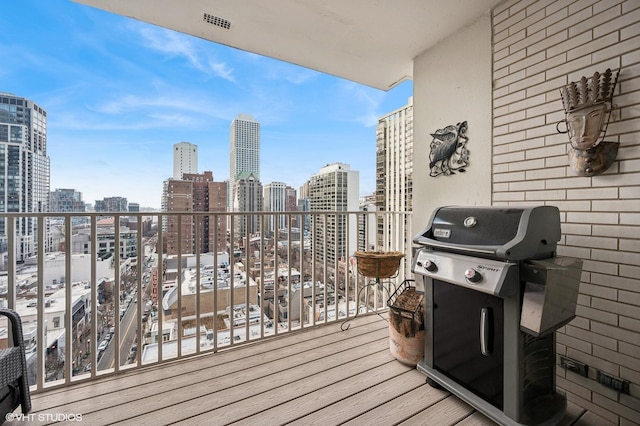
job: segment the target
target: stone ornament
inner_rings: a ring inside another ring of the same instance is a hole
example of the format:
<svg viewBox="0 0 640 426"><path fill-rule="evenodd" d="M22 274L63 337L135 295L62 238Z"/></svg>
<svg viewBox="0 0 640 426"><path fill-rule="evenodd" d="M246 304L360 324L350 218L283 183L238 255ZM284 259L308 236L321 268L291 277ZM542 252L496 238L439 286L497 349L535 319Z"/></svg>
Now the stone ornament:
<svg viewBox="0 0 640 426"><path fill-rule="evenodd" d="M568 133L570 145L569 154L569 163L573 171L580 176L593 176L601 174L608 169L616 158L619 145L619 142L608 142L604 140L612 112L615 107L612 101L619 73L619 70L614 75L610 68L602 74L597 72L590 78L583 77L577 82L572 82L560 89L561 96L565 112L565 119L557 124L556 128L559 133ZM559 125L564 122L566 130L560 130Z"/></svg>

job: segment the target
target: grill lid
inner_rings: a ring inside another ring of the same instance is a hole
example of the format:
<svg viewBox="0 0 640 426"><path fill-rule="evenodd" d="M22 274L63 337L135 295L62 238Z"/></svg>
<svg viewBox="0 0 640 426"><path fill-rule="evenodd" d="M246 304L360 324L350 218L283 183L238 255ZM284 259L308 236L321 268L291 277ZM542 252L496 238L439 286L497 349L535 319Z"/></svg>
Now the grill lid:
<svg viewBox="0 0 640 426"><path fill-rule="evenodd" d="M414 237L414 243L436 249L491 258L516 261L530 259L540 259L554 256L557 244L561 237L559 211L557 207L551 206L519 207L476 207L447 206L438 208L434 211L426 229Z"/></svg>

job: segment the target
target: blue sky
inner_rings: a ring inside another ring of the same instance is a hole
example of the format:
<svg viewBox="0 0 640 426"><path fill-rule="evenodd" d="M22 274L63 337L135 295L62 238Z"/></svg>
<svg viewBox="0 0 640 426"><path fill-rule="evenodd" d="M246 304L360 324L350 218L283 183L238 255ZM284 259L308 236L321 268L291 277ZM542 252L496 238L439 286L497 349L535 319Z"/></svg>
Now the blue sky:
<svg viewBox="0 0 640 426"><path fill-rule="evenodd" d="M14 0L3 2L0 20L0 91L27 98L46 109L48 116L47 153L51 161L51 189L72 188L81 191L85 202L92 203L105 197L121 196L147 207L159 208L163 181L173 174L172 148L175 143L187 141L198 145L198 172L212 171L216 182L229 178L229 126L238 113L253 115L261 124L261 180L264 185L279 180L297 189L325 164L343 162L360 172L360 195L371 194L375 186L375 126L378 118L405 105L412 91L412 82L406 82L388 92L382 91L290 64L220 45L64 0Z"/></svg>

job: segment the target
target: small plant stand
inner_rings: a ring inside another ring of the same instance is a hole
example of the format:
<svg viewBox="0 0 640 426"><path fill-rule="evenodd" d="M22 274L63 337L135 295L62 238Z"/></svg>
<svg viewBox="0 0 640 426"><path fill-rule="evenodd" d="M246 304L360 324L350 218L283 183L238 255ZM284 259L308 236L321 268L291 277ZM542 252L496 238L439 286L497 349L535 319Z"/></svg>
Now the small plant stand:
<svg viewBox="0 0 640 426"><path fill-rule="evenodd" d="M405 256L402 252L394 251L389 252L377 251L356 251L354 255L357 261L358 273L372 280L357 290L356 301L357 306L355 315L352 319L358 317L361 291L370 286L381 286L385 284L389 284L388 293L391 293L391 286L393 285L395 291L395 284L389 279L397 276L401 259ZM342 332L349 328L348 323L351 319L347 318L341 325ZM388 279L386 281L381 280Z"/></svg>

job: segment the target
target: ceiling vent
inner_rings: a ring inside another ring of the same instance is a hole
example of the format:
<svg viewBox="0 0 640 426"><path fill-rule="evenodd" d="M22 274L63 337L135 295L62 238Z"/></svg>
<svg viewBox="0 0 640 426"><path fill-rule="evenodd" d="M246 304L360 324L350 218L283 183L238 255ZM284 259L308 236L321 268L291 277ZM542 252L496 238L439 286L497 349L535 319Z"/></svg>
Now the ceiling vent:
<svg viewBox="0 0 640 426"><path fill-rule="evenodd" d="M230 21L205 12L203 15L203 21L207 22L207 23L226 29L230 29L231 25Z"/></svg>

